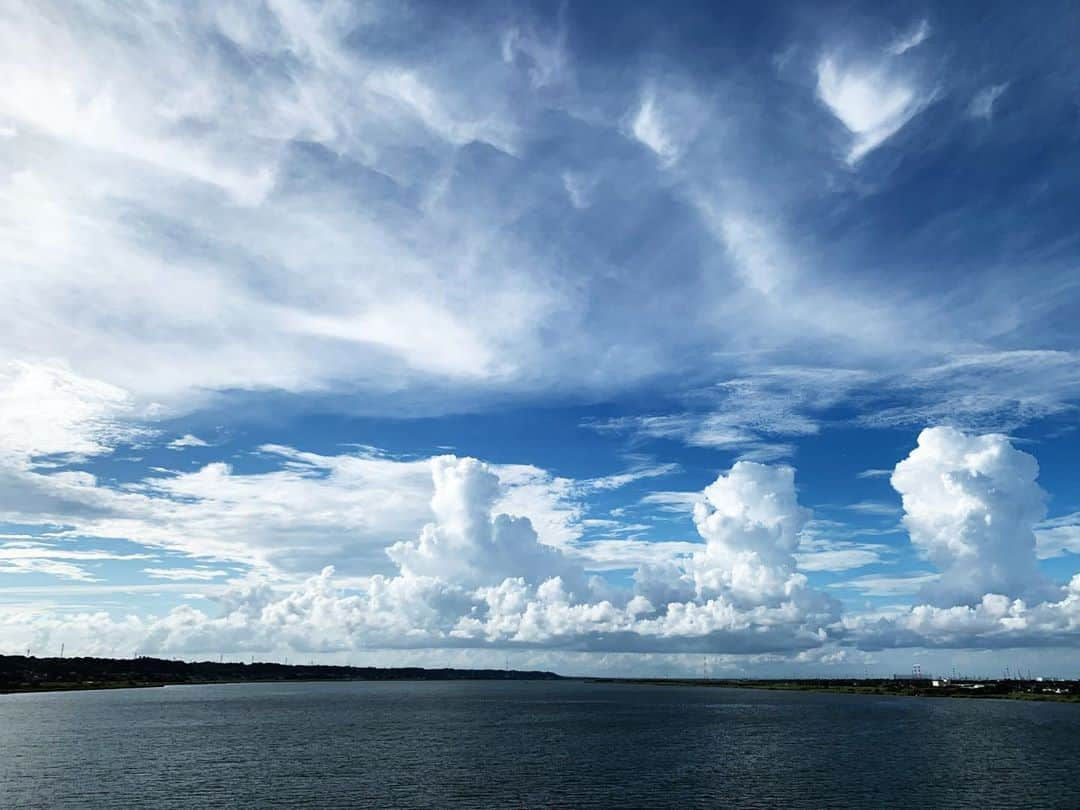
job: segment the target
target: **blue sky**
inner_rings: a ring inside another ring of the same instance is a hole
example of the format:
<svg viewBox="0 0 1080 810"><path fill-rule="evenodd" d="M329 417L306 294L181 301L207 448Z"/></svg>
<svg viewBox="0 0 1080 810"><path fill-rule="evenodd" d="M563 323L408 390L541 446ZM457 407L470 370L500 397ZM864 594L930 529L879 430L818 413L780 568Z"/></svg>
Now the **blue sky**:
<svg viewBox="0 0 1080 810"><path fill-rule="evenodd" d="M0 649L98 653L424 663L505 662L577 672L698 672L702 654L729 673L961 670L995 673L1022 660L1048 674L1076 672L1080 634L1080 436L1080 275L1077 270L1080 15L1068 5L963 7L947 4L540 4L34 4L0 11L0 222L5 305L0 325Z"/></svg>

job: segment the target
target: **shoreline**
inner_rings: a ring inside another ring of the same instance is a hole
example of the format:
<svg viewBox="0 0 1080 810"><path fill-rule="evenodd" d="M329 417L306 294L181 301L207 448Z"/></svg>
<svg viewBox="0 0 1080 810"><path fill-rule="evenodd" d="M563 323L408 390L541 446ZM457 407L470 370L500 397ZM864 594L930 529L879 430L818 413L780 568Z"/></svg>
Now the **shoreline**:
<svg viewBox="0 0 1080 810"><path fill-rule="evenodd" d="M450 677L433 678L417 677L389 678L281 678L259 679L227 679L223 680L147 682L55 683L13 687L0 685L0 697L7 695L59 693L68 692L107 691L129 689L147 689L186 686L196 687L202 686L258 684L362 683L379 683L398 682L421 683L444 682L495 682L576 681L585 680L572 677L560 676L553 678L480 678L463 676L458 678Z"/></svg>
<svg viewBox="0 0 1080 810"><path fill-rule="evenodd" d="M808 692L871 697L907 697L941 699L984 700L1014 700L1032 702L1080 703L1080 692L1074 691L1063 694L1007 689L1001 691L998 682L987 682L987 687L975 689L913 685L907 682L872 679L839 680L834 683L825 681L769 680L746 680L655 678L600 678L579 678L587 682L650 686L682 686L702 688L747 689L782 692Z"/></svg>
<svg viewBox="0 0 1080 810"><path fill-rule="evenodd" d="M86 657L38 657L0 655L0 694L16 694L190 685L211 685L215 684L361 681L518 680L553 680L561 677L552 672L533 670L404 667L363 667L321 664L282 664L271 662L182 661L149 657L122 659Z"/></svg>
<svg viewBox="0 0 1080 810"><path fill-rule="evenodd" d="M967 690L914 686L900 682L878 681L842 681L832 684L822 682L684 679L674 678L632 678L573 676L549 676L541 678L501 677L477 677L463 674L459 676L374 678L366 677L344 678L304 677L190 680L143 681L59 682L0 686L0 696L10 695L162 688L170 686L203 686L257 684L362 682L368 683L393 681L417 683L439 681L556 681L637 686L716 688L784 692L804 692L871 697L903 697L974 700L1014 700L1026 702L1080 703L1080 693L1059 694L1043 692Z"/></svg>

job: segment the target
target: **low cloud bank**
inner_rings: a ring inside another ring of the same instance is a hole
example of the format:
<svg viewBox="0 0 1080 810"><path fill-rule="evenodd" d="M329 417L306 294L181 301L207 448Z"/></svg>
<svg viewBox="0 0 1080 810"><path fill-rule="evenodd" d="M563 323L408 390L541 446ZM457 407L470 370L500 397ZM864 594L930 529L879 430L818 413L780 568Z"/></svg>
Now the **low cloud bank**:
<svg viewBox="0 0 1080 810"><path fill-rule="evenodd" d="M414 539L395 542L384 550L397 572L338 582L331 566L285 593L254 576L219 595L217 616L187 604L161 617L112 617L104 613L59 616L12 610L0 615L0 639L41 648L62 637L73 649L104 654L126 649L155 655L291 649L304 652L393 649L513 647L569 651L812 655L845 647L872 650L895 647L978 648L1073 644L1080 633L1080 574L1063 588L1053 585L1037 571L1034 529L1045 513L1035 459L1000 435L973 436L951 428L925 429L909 456L897 465L890 481L903 498L903 522L915 547L941 574L927 577L915 607L844 615L839 602L809 584L799 565L801 543L813 544L809 510L798 503L794 468L741 461L703 490L692 508L699 539L696 553L648 560L636 569L631 587L618 587L588 571L580 555L541 539L529 518L499 511L506 492L498 469L472 458L441 456L428 461L434 492L430 501L432 517Z"/></svg>

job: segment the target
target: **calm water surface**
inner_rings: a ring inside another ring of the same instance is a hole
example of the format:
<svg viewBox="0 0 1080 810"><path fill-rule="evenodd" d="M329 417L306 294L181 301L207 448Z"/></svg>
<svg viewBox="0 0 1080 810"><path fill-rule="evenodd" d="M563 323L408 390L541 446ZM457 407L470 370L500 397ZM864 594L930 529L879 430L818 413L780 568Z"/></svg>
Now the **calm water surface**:
<svg viewBox="0 0 1080 810"><path fill-rule="evenodd" d="M928 700L704 688L537 682L259 684L0 696L0 807L70 808L246 807L871 807L1080 807L1080 705L999 701Z"/></svg>

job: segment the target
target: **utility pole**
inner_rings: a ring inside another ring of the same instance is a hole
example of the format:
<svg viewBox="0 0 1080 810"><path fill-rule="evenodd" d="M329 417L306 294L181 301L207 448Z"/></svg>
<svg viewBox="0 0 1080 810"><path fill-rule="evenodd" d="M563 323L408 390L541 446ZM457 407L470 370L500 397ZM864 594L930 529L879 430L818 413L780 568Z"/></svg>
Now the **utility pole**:
<svg viewBox="0 0 1080 810"><path fill-rule="evenodd" d="M64 657L65 645L63 642L61 645L60 655L60 659Z"/></svg>

